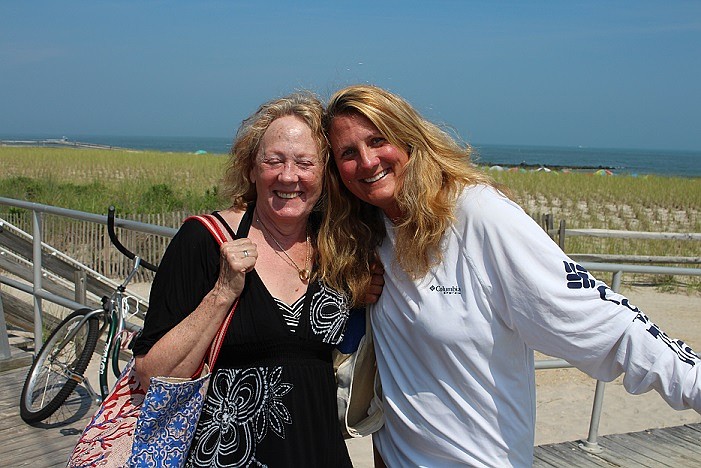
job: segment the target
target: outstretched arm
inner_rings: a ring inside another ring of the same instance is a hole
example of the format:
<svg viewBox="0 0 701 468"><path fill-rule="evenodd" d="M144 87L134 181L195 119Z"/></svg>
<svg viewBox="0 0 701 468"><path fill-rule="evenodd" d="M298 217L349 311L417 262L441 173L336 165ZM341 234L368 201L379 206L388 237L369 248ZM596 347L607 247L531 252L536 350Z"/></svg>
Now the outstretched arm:
<svg viewBox="0 0 701 468"><path fill-rule="evenodd" d="M511 329L515 329L527 345L550 356L562 358L594 378L609 382L624 373L624 387L631 393L641 393L654 389L675 409L692 408L701 413L701 360L683 341L670 338L656 326L627 298L615 292L565 255L538 225L514 203L490 193L478 193L471 202L463 231L467 246L482 246L482 249L466 249L465 254L479 276L491 307Z"/></svg>

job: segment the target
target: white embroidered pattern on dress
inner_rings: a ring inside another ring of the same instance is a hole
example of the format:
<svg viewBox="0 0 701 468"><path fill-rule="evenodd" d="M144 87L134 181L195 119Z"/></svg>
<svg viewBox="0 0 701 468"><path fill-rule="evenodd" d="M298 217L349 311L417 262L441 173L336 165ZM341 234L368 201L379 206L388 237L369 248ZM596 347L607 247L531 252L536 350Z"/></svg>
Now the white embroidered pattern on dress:
<svg viewBox="0 0 701 468"><path fill-rule="evenodd" d="M336 344L340 342L343 337L346 322L349 315L349 310L346 296L328 287L322 282L320 282L320 289L312 296L310 311L310 317L312 332L317 335L321 335L323 343Z"/></svg>
<svg viewBox="0 0 701 468"><path fill-rule="evenodd" d="M257 444L263 440L270 430L280 438L285 439L285 424L290 425L292 421L289 411L282 402L282 397L292 390L292 384L282 382L282 367L259 367L240 370L232 369L221 369L214 375L211 383L212 391L205 402L202 420L207 421L199 426L195 438L197 444L193 449L189 466L241 467L248 466L265 466L255 459Z"/></svg>

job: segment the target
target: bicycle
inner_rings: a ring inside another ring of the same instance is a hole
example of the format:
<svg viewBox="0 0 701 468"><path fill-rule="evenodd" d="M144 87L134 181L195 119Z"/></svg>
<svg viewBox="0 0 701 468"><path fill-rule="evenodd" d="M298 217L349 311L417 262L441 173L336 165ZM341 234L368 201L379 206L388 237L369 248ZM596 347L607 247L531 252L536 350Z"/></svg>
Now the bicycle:
<svg viewBox="0 0 701 468"><path fill-rule="evenodd" d="M130 251L118 240L114 227L115 208L111 206L108 211L108 233L111 241L119 251L135 263L124 280L111 295L102 297L102 308L81 308L68 315L51 333L37 355L27 374L20 399L20 416L27 424L33 424L48 418L61 407L78 384L84 387L96 403L100 403L109 394L108 373L110 360L115 377L119 377L122 370L119 364L119 356L122 346L122 337L128 317L128 298L125 294L127 286L141 267L156 272L157 266L143 260ZM85 374L99 338L107 329L106 343L102 353L99 370L100 395L94 391Z"/></svg>

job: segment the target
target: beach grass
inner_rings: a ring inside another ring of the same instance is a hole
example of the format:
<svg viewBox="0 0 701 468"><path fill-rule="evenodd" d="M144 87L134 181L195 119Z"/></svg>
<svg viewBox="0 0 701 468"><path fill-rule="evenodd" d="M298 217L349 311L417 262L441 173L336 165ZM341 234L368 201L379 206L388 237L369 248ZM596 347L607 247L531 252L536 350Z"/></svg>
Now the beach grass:
<svg viewBox="0 0 701 468"><path fill-rule="evenodd" d="M172 212L177 211L193 213L207 212L229 206L219 194L218 186L226 160L225 155L64 148L0 147L0 192L3 196L84 211L105 214L109 205L115 205L122 216ZM551 213L556 223L564 219L568 228L588 229L592 228L655 232L701 233L701 178L611 176L596 175L592 172L503 172L488 172L496 180L509 188L514 199L534 218ZM680 241L570 237L565 250L569 253L672 256L699 257L699 241ZM0 207L0 213L7 211L8 207Z"/></svg>
<svg viewBox="0 0 701 468"><path fill-rule="evenodd" d="M94 213L104 213L109 205L115 205L121 214L139 214L183 210L193 212L209 211L222 207L223 201L218 198L218 184L226 159L224 155L126 151L110 150L22 147L0 147L0 160L3 170L0 180L0 191L4 196Z"/></svg>

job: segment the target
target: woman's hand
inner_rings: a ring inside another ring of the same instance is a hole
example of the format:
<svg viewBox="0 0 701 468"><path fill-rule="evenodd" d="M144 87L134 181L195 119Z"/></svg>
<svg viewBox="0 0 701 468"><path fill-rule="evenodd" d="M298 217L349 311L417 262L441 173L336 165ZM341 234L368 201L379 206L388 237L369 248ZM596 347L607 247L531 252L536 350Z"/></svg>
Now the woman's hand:
<svg viewBox="0 0 701 468"><path fill-rule="evenodd" d="M245 281L245 274L254 268L258 255L256 244L249 239L245 238L223 243L220 247L220 269L219 276L213 288L204 298L197 308L163 336L149 351L146 355L136 356L136 369L142 382L148 382L152 376L159 375L188 378L198 369L222 321L242 292Z"/></svg>
<svg viewBox="0 0 701 468"><path fill-rule="evenodd" d="M371 282L365 296L365 304L373 304L377 302L384 286L384 269L382 265L379 261L375 261L371 266Z"/></svg>
<svg viewBox="0 0 701 468"><path fill-rule="evenodd" d="M243 289L245 281L245 274L254 268L258 256L256 244L247 238L243 238L232 241L223 243L220 247L220 271L219 276L213 290L216 294L220 295L228 296L232 302L240 295Z"/></svg>

